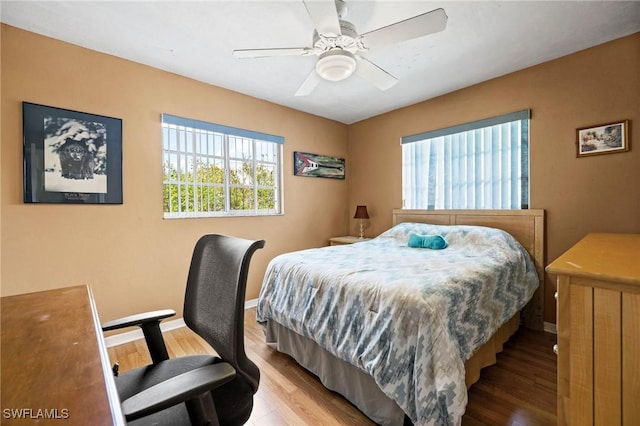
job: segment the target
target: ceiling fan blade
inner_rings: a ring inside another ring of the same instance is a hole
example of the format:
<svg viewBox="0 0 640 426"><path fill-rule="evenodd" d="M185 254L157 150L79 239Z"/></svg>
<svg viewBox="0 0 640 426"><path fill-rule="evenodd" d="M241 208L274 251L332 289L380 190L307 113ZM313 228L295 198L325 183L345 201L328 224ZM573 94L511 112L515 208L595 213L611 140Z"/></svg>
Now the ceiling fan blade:
<svg viewBox="0 0 640 426"><path fill-rule="evenodd" d="M314 69L300 86L294 96L305 96L311 93L316 87L320 82L321 78Z"/></svg>
<svg viewBox="0 0 640 426"><path fill-rule="evenodd" d="M341 35L341 31L335 0L303 0L308 13L310 16L318 33L327 36L336 36Z"/></svg>
<svg viewBox="0 0 640 426"><path fill-rule="evenodd" d="M280 56L300 56L311 55L314 49L305 47L306 48L277 48L255 49L239 49L233 51L233 56L240 59L251 58L256 58Z"/></svg>
<svg viewBox="0 0 640 426"><path fill-rule="evenodd" d="M386 90L395 85L399 80L384 70L363 57L356 56L357 65L354 73L367 80L381 90Z"/></svg>
<svg viewBox="0 0 640 426"><path fill-rule="evenodd" d="M361 39L364 45L368 48L372 48L413 39L417 38L441 31L445 29L448 18L443 8L439 8L434 10L369 32L361 35Z"/></svg>

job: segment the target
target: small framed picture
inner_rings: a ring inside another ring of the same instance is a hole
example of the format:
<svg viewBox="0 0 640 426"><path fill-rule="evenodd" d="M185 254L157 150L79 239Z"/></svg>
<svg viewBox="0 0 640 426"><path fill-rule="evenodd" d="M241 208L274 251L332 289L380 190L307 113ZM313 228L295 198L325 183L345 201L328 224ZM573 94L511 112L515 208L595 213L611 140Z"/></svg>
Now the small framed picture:
<svg viewBox="0 0 640 426"><path fill-rule="evenodd" d="M318 177L338 179L345 179L345 159L331 156L294 151L294 175L297 176Z"/></svg>
<svg viewBox="0 0 640 426"><path fill-rule="evenodd" d="M122 120L115 118L24 102L23 104L24 203L122 204Z"/></svg>
<svg viewBox="0 0 640 426"><path fill-rule="evenodd" d="M577 137L576 141L577 151L577 157L580 157L629 151L630 150L629 127L629 120L624 120L620 121L577 129Z"/></svg>

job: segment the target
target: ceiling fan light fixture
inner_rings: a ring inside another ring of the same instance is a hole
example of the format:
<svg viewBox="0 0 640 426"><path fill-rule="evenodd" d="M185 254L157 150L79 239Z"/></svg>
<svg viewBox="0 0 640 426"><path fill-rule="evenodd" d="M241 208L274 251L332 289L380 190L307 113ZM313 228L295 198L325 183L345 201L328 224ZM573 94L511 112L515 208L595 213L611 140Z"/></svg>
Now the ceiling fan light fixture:
<svg viewBox="0 0 640 426"><path fill-rule="evenodd" d="M354 71L356 67L356 60L353 54L344 50L335 50L331 51L328 51L321 54L316 64L316 71L323 79L331 81L340 81L349 77Z"/></svg>

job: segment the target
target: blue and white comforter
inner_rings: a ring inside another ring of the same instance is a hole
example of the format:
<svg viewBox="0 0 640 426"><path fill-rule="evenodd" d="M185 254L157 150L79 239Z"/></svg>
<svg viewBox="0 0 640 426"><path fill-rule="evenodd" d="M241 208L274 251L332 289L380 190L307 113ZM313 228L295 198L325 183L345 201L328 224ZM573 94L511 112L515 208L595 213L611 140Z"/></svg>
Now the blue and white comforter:
<svg viewBox="0 0 640 426"><path fill-rule="evenodd" d="M383 392L397 403L416 425L459 425L467 403L464 362L530 300L539 283L533 262L522 246L508 233L493 228L466 226L441 226L403 222L370 241L347 245L305 250L278 256L268 265L257 308L257 321L262 322L272 320L314 341L340 359L355 366L372 376ZM410 233L444 236L449 245L445 250L435 250L408 247L407 243Z"/></svg>

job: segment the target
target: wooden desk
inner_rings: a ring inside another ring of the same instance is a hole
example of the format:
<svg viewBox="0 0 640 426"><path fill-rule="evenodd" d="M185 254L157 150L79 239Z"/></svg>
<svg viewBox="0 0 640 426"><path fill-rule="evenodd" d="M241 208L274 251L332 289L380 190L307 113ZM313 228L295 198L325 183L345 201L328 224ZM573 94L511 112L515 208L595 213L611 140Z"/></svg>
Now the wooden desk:
<svg viewBox="0 0 640 426"><path fill-rule="evenodd" d="M640 407L638 399L640 395L640 234L599 234L593 233L588 235L547 267L548 273L557 274L558 386L558 425L633 426L640 425Z"/></svg>
<svg viewBox="0 0 640 426"><path fill-rule="evenodd" d="M1 375L2 385L0 421L4 424L32 424L38 421L42 424L105 425L121 425L125 424L93 298L89 286L77 286L1 298Z"/></svg>

